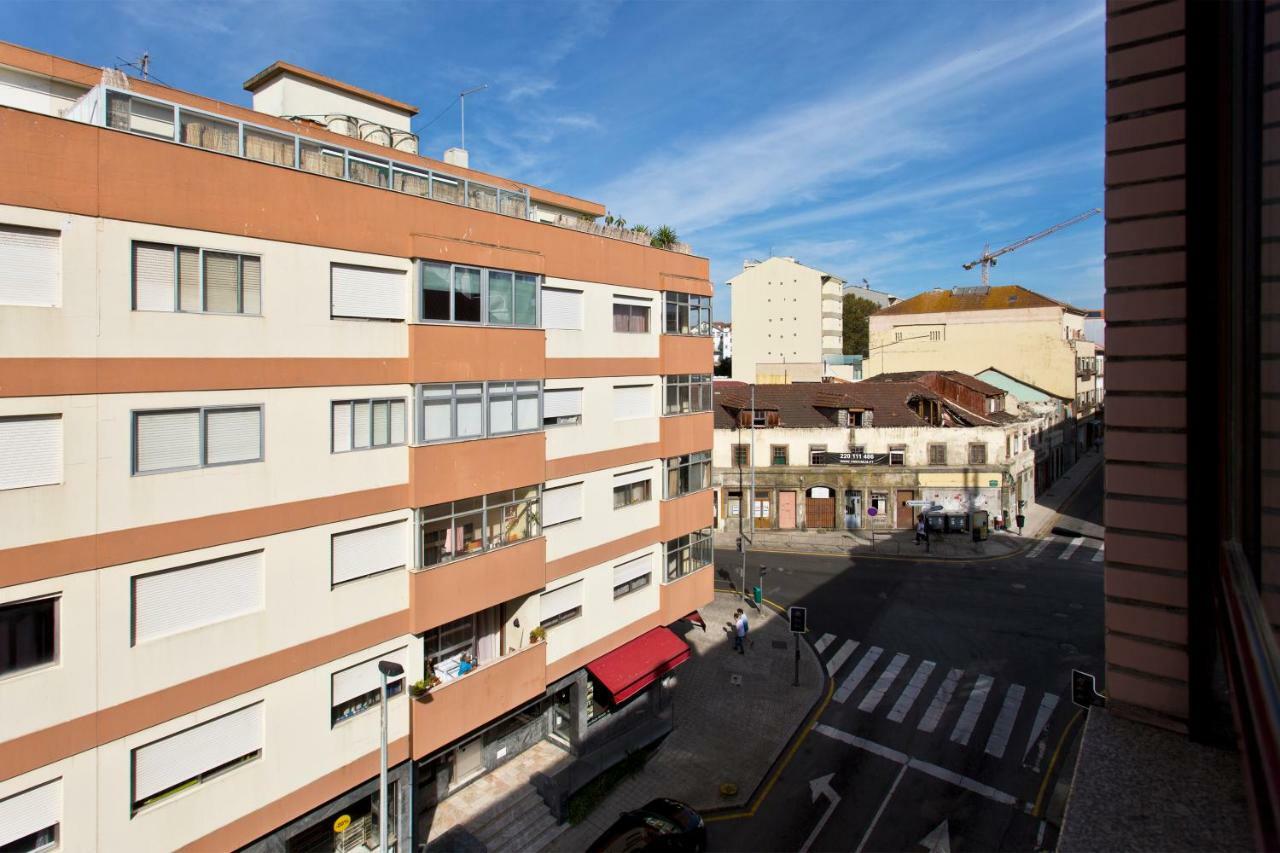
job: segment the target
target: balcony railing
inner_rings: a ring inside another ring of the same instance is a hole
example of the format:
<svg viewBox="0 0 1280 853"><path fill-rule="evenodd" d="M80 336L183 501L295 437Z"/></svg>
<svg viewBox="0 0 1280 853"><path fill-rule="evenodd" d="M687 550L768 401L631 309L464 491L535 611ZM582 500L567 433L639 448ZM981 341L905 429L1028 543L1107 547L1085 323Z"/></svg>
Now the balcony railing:
<svg viewBox="0 0 1280 853"><path fill-rule="evenodd" d="M557 213L552 220L552 224L586 233L612 238L647 246L651 246L652 234L602 223L592 219L577 218ZM677 242L665 247L671 251L686 254L692 254L691 246L682 242Z"/></svg>
<svg viewBox="0 0 1280 853"><path fill-rule="evenodd" d="M527 189L509 190L336 145L199 110L102 84L94 88L64 114L66 118L228 155L340 179L522 219L529 219L530 205Z"/></svg>

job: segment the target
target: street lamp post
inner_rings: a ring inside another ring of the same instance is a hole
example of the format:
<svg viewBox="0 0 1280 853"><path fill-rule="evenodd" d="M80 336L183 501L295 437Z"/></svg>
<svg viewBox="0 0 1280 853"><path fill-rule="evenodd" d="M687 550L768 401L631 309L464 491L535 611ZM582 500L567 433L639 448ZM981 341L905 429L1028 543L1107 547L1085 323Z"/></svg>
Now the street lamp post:
<svg viewBox="0 0 1280 853"><path fill-rule="evenodd" d="M381 660L378 664L380 675L380 698L381 714L379 800L379 853L387 853L387 815L388 737L387 687L389 678L403 676L404 670L400 664L387 660Z"/></svg>

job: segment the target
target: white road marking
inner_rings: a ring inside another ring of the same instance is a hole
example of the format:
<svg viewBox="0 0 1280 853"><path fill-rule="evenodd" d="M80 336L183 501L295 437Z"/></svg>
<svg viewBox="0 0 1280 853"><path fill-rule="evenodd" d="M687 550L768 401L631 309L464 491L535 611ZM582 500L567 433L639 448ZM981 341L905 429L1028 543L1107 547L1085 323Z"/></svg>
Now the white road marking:
<svg viewBox="0 0 1280 853"><path fill-rule="evenodd" d="M835 639L833 634L825 633L815 644L815 649L820 655Z"/></svg>
<svg viewBox="0 0 1280 853"><path fill-rule="evenodd" d="M828 674L833 676L843 664L852 654L859 644L858 642L847 640L827 663Z"/></svg>
<svg viewBox="0 0 1280 853"><path fill-rule="evenodd" d="M950 736L951 741L967 746L973 730L988 697L993 681L991 677L980 675L971 691L965 706Z"/></svg>
<svg viewBox="0 0 1280 853"><path fill-rule="evenodd" d="M910 681L901 694L888 715L888 719L899 724L905 717L918 697L936 665L933 661L923 661L918 666Z"/></svg>
<svg viewBox="0 0 1280 853"><path fill-rule="evenodd" d="M930 705L920 723L918 729L927 732L933 732L936 728L960 681L964 671L953 668L935 694Z"/></svg>
<svg viewBox="0 0 1280 853"><path fill-rule="evenodd" d="M836 691L833 698L838 702L844 703L869 672L883 652L882 648L873 646L867 652Z"/></svg>
<svg viewBox="0 0 1280 853"><path fill-rule="evenodd" d="M984 750L988 754L1001 759L1005 752L1016 718L1024 697L1025 689L1022 685L1012 684L1006 692L1005 699Z"/></svg>
<svg viewBox="0 0 1280 853"><path fill-rule="evenodd" d="M948 822L945 818L937 827L918 842L915 847L923 847L931 853L951 853Z"/></svg>
<svg viewBox="0 0 1280 853"><path fill-rule="evenodd" d="M1043 697L1032 728L1023 757L1024 765L1037 741L1043 733L1050 717L1059 702L1059 696L1046 693Z"/></svg>
<svg viewBox="0 0 1280 853"><path fill-rule="evenodd" d="M873 818L854 853L862 853L886 807L896 790L907 770L909 765L904 763L885 797L882 801Z"/></svg>
<svg viewBox="0 0 1280 853"><path fill-rule="evenodd" d="M837 807L841 799L840 795L830 785L834 772L810 781L811 795L815 804L820 795L825 795L828 799L828 807L809 835L804 845L800 848L799 853L808 853L818 836Z"/></svg>
<svg viewBox="0 0 1280 853"><path fill-rule="evenodd" d="M901 752L874 742L855 736L823 724L818 724L813 727L813 731L921 772L973 792L1004 805L1017 806L1019 802L1015 797L971 778L919 759L912 758ZM1025 803L1026 808L1030 809L1033 804Z"/></svg>
<svg viewBox="0 0 1280 853"><path fill-rule="evenodd" d="M1051 542L1055 541L1055 538L1051 537L1049 538L1041 539L1038 545L1034 547L1028 555L1029 558L1037 557L1048 545Z"/></svg>
<svg viewBox="0 0 1280 853"><path fill-rule="evenodd" d="M873 712L894 682L909 659L908 655L899 653L895 656L877 680L875 684L859 705L859 710L868 713Z"/></svg>
<svg viewBox="0 0 1280 853"><path fill-rule="evenodd" d="M1104 560L1105 556L1105 546L1099 546L1095 552L1092 558L1091 562L1100 562Z"/></svg>
<svg viewBox="0 0 1280 853"><path fill-rule="evenodd" d="M1074 538L1059 556L1059 560L1065 560L1070 558L1074 553L1084 542L1085 538L1083 536Z"/></svg>

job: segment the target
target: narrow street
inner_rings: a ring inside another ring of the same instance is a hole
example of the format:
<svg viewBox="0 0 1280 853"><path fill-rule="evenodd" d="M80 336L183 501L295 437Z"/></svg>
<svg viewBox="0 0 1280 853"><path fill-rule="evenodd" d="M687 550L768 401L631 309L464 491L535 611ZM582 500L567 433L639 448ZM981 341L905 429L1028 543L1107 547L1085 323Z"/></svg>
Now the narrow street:
<svg viewBox="0 0 1280 853"><path fill-rule="evenodd" d="M970 563L750 553L748 580L754 584L760 564L766 564L765 597L781 605L807 606L811 640L833 681L830 700L754 816L709 823L712 850L1051 850L1057 829L1041 817L1053 784L1041 785L1076 708L1070 702L1070 670L1099 671L1103 650L1103 566L1100 540L1047 535L1011 558ZM1098 469L1063 508L1063 519L1101 523L1102 468ZM736 578L738 554L719 551L716 563Z"/></svg>

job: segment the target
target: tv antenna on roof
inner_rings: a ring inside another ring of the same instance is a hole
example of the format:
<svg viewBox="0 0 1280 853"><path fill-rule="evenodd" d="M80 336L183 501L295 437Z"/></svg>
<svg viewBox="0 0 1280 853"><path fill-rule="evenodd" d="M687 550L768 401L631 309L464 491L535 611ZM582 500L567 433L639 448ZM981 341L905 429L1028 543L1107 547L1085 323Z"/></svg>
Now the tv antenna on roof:
<svg viewBox="0 0 1280 853"><path fill-rule="evenodd" d="M461 138L460 147L465 149L465 96L479 92L488 88L488 84L482 84L464 91L459 94L459 99L461 110Z"/></svg>

